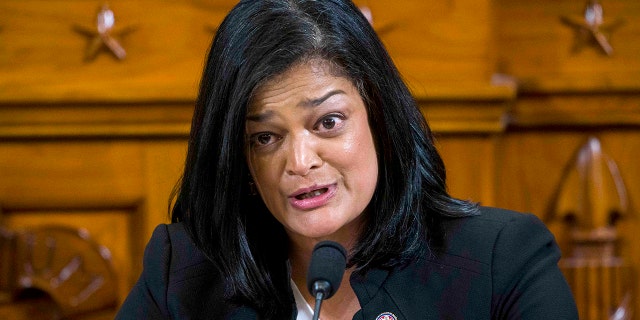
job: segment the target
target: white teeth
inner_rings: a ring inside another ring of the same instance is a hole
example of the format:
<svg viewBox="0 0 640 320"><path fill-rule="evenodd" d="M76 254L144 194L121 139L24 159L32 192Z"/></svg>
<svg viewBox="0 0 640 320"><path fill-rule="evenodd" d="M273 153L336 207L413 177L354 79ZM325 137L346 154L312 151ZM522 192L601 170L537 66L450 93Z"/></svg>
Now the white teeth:
<svg viewBox="0 0 640 320"><path fill-rule="evenodd" d="M316 190L297 196L297 198L301 200L321 195L322 194L328 190L325 188Z"/></svg>
<svg viewBox="0 0 640 320"><path fill-rule="evenodd" d="M316 190L312 192L311 191L310 196L317 196L323 193L323 192L319 190Z"/></svg>

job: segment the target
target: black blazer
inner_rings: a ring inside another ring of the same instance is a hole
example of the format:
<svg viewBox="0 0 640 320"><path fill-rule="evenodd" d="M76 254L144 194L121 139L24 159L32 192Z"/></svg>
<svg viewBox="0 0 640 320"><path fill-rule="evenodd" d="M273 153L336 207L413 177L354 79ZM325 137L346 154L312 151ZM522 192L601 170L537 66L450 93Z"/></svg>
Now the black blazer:
<svg viewBox="0 0 640 320"><path fill-rule="evenodd" d="M422 320L427 319L578 319L576 307L570 290L557 265L560 253L553 236L537 217L494 208L481 208L481 216L445 220L443 227L444 242L432 243L428 254L423 258L390 270L374 269L363 276L354 274L350 280L362 308L353 319L375 319L386 311L398 319ZM224 281L216 269L193 244L181 223L158 226L145 250L143 272L115 319L257 319L256 312L245 306L235 306L223 300Z"/></svg>

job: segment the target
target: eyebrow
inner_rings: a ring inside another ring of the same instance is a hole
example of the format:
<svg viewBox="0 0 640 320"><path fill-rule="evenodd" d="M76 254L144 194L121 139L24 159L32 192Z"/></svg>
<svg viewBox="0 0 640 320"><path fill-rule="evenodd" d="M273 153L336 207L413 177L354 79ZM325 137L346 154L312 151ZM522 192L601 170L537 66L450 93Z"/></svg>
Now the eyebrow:
<svg viewBox="0 0 640 320"><path fill-rule="evenodd" d="M318 98L312 99L307 99L301 102L296 106L305 107L303 108L315 107L321 104L328 99L333 96L338 94L342 94L346 93L342 90L333 90ZM264 121L268 119L273 116L274 112L272 111L268 111L258 114L249 114L246 116L246 120L249 121L259 122Z"/></svg>
<svg viewBox="0 0 640 320"><path fill-rule="evenodd" d="M339 90L333 90L329 92L323 96L315 99L307 100L303 101L298 104L298 106L309 107L315 107L321 104L332 96L335 95L340 94L344 94L345 92L341 90L337 89Z"/></svg>
<svg viewBox="0 0 640 320"><path fill-rule="evenodd" d="M268 111L263 113L257 114L248 114L246 117L246 121L260 122L265 121L271 117L272 117L274 113L272 111Z"/></svg>

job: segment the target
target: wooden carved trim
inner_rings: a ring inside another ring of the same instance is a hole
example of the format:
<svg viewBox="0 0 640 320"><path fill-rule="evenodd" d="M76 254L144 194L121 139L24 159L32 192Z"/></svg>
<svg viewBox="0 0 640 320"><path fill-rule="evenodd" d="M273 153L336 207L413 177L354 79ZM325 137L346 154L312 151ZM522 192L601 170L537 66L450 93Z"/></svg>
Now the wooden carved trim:
<svg viewBox="0 0 640 320"><path fill-rule="evenodd" d="M125 36L136 29L130 26L123 29L117 30L115 27L115 15L106 2L97 9L95 21L95 28L88 28L78 25L74 25L74 30L88 38L88 43L85 54L85 61L92 61L98 55L101 50L105 49L112 53L118 60L124 60L127 54L124 48L121 44L118 39Z"/></svg>
<svg viewBox="0 0 640 320"><path fill-rule="evenodd" d="M603 152L600 142L597 138L591 136L575 155L573 162L564 172L551 212L551 220L558 219L569 222L571 226L571 238L575 241L598 240L613 240L615 232L615 224L618 220L626 218L628 214L628 199L626 187L615 161Z"/></svg>
<svg viewBox="0 0 640 320"><path fill-rule="evenodd" d="M579 311L581 319L630 319L632 311L633 298L631 286L634 282L633 268L618 252L619 235L616 224L630 216L626 188L615 161L603 152L600 141L592 136L577 152L573 160L566 169L563 175L548 217L549 222L559 222L565 226L563 232L568 241L568 251L560 261L560 265L573 291Z"/></svg>
<svg viewBox="0 0 640 320"><path fill-rule="evenodd" d="M574 29L576 35L576 39L572 51L575 53L579 52L584 46L592 44L600 48L602 52L608 56L613 55L614 50L609 40L610 33L625 22L621 19L617 19L611 22L605 21L603 7L598 0L588 0L585 6L584 12L582 17L578 18L571 16L562 16L561 21L565 24Z"/></svg>

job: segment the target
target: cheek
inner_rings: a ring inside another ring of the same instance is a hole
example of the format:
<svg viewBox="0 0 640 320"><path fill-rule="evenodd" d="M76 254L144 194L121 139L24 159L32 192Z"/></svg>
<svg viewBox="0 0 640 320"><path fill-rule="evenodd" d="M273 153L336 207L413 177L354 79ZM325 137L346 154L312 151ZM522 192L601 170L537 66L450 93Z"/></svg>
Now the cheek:
<svg viewBox="0 0 640 320"><path fill-rule="evenodd" d="M358 157L357 164L358 168L357 168L360 182L364 187L370 191L374 189L377 183L378 175L378 167L377 156L373 144L367 144L359 147L359 151L356 156Z"/></svg>
<svg viewBox="0 0 640 320"><path fill-rule="evenodd" d="M255 184L257 188L257 191L269 210L273 212L277 207L281 205L280 200L281 200L279 184L281 175L272 157L249 157L248 163Z"/></svg>
<svg viewBox="0 0 640 320"><path fill-rule="evenodd" d="M262 158L253 157L249 161L249 167L253 178L255 183L259 186L263 186L269 184L272 179L269 174L273 174L273 170L269 170L269 162Z"/></svg>
<svg viewBox="0 0 640 320"><path fill-rule="evenodd" d="M376 152L369 148L369 144L362 140L360 141L355 141L349 145L345 145L343 149L343 155L342 157L345 167L349 167L350 169L359 171L369 167L372 162L375 162L375 157L372 159Z"/></svg>
<svg viewBox="0 0 640 320"><path fill-rule="evenodd" d="M361 130L359 134L355 135L343 145L343 165L356 176L353 177L359 182L360 187L375 188L378 175L378 169L377 156L371 133L366 126L366 130Z"/></svg>
<svg viewBox="0 0 640 320"><path fill-rule="evenodd" d="M358 162L366 162L375 164L377 161L377 156L375 146L373 139L372 133L367 122L366 118L361 120L360 130L357 130L351 142L352 145L350 147L352 150L354 158L358 160Z"/></svg>

